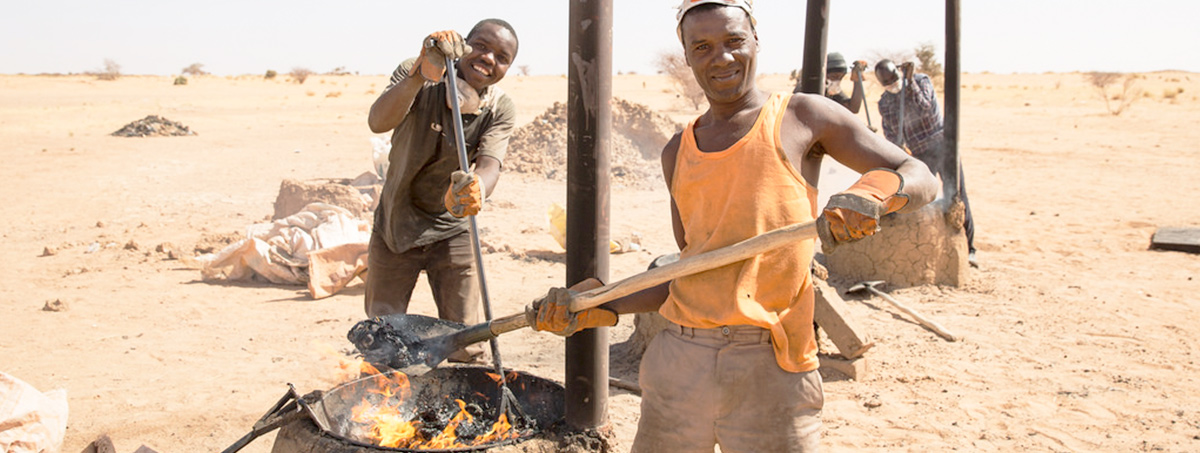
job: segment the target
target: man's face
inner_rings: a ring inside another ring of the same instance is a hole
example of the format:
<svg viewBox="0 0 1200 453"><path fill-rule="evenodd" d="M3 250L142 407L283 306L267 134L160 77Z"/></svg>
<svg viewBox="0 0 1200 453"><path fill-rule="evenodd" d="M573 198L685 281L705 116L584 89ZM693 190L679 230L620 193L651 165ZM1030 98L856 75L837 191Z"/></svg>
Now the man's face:
<svg viewBox="0 0 1200 453"><path fill-rule="evenodd" d="M506 74L517 52L517 44L516 39L511 32L498 24L487 23L479 27L475 33L467 38L466 43L472 47L472 51L460 59L458 66L461 76L469 85L477 90L481 90L500 81Z"/></svg>
<svg viewBox="0 0 1200 453"><path fill-rule="evenodd" d="M711 101L733 100L740 97L754 88L754 76L756 69L757 39L747 14L739 8L721 7L690 12L683 18L682 33L685 57L699 85Z"/></svg>
<svg viewBox="0 0 1200 453"><path fill-rule="evenodd" d="M827 81L834 83L840 83L843 79L847 72L840 70L836 70L832 71L827 71Z"/></svg>

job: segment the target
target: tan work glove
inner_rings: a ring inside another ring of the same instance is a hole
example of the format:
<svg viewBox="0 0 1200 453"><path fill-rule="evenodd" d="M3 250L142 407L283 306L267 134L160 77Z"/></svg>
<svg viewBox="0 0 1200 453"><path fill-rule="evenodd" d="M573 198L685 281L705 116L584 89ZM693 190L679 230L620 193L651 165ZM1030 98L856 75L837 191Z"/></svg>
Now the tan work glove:
<svg viewBox="0 0 1200 453"><path fill-rule="evenodd" d="M444 206L453 216L461 218L478 214L482 208L483 200L479 178L472 172L468 173L460 170L451 173L451 182L444 196Z"/></svg>
<svg viewBox="0 0 1200 453"><path fill-rule="evenodd" d="M832 196L817 221L817 228L824 252L828 254L840 243L855 241L874 234L879 230L878 221L882 216L902 209L908 202L908 196L902 193L903 179L899 173L889 169L876 169L864 173L856 183L846 190Z"/></svg>
<svg viewBox="0 0 1200 453"><path fill-rule="evenodd" d="M616 325L618 321L618 314L605 308L590 308L573 314L569 310L569 303L573 294L585 291L603 286L602 282L594 278L589 278L569 288L553 288L542 298L532 303L526 310L530 326L537 331L546 331L563 336L569 336L583 329Z"/></svg>
<svg viewBox="0 0 1200 453"><path fill-rule="evenodd" d="M437 82L441 80L445 71L445 58L457 59L471 52L471 48L458 33L452 30L434 32L423 39L420 52L409 73L410 77L419 73L426 81Z"/></svg>

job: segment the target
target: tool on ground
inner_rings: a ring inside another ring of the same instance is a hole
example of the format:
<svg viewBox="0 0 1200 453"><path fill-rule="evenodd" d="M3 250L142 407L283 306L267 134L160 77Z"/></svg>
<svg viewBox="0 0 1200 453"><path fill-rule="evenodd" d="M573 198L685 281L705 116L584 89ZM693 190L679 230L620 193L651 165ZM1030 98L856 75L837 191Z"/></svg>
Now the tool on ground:
<svg viewBox="0 0 1200 453"><path fill-rule="evenodd" d="M477 342L494 339L499 335L530 326L528 307L526 311L468 327L419 315L396 314L360 321L349 332L348 337L368 361L398 369L423 366L434 367L455 350ZM816 221L810 221L773 230L734 244L685 258L635 275L620 281L574 295L569 303L570 311L577 312L598 306L609 301L680 278L735 263L780 247L816 237Z"/></svg>
<svg viewBox="0 0 1200 453"><path fill-rule="evenodd" d="M952 342L958 341L961 337L952 333L943 327L938 323L927 318L911 308L901 303L890 295L875 287L886 283L882 281L867 281L851 286L846 292L851 293L866 290L882 298L890 303L895 307L908 315L914 319L921 325L931 330L945 339Z"/></svg>
<svg viewBox="0 0 1200 453"><path fill-rule="evenodd" d="M446 75L445 84L450 93L453 125L458 157L461 171L465 173L470 173L470 162L466 151L457 80L457 69L453 58L445 56ZM493 336L490 342L490 348L496 373L500 376L500 385L502 397L499 413L508 415L510 420L525 420L527 416L522 409L507 384L506 374L502 364L498 343ZM488 288L484 270L482 253L475 214L468 217L474 257L479 280L483 310L485 315L485 320L490 323L492 318ZM435 44L431 40L426 46Z"/></svg>

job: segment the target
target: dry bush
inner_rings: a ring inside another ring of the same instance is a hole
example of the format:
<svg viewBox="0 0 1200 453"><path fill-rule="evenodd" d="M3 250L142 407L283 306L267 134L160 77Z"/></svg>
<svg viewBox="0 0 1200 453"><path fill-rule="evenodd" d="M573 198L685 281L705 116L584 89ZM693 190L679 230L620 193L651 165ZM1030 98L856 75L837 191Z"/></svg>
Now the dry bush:
<svg viewBox="0 0 1200 453"><path fill-rule="evenodd" d="M527 64L522 65L518 66L518 75L523 76L527 76L531 75L531 67Z"/></svg>
<svg viewBox="0 0 1200 453"><path fill-rule="evenodd" d="M103 69L89 73L101 80L108 80L106 81L116 80L121 76L120 69L120 65L111 59L105 59Z"/></svg>
<svg viewBox="0 0 1200 453"><path fill-rule="evenodd" d="M926 42L918 45L913 51L914 57L919 61L918 71L927 75L932 79L937 80L942 78L944 74L942 64L938 61L938 57L935 46L931 43Z"/></svg>
<svg viewBox="0 0 1200 453"><path fill-rule="evenodd" d="M350 71L346 70L345 66L339 66L328 72L324 75L337 76L341 76L350 75Z"/></svg>
<svg viewBox="0 0 1200 453"><path fill-rule="evenodd" d="M289 72L289 76L298 84L302 84L306 81L309 76L314 74L312 70L306 68L300 67L295 67Z"/></svg>
<svg viewBox="0 0 1200 453"><path fill-rule="evenodd" d="M1162 96L1164 100L1169 100L1173 102L1175 101L1179 94L1181 94L1184 92L1184 88L1178 86L1175 90L1169 89L1164 89Z"/></svg>
<svg viewBox="0 0 1200 453"><path fill-rule="evenodd" d="M274 70L267 70L263 78L268 80L273 79L277 76L277 72Z"/></svg>
<svg viewBox="0 0 1200 453"><path fill-rule="evenodd" d="M1141 91L1136 82L1139 77L1135 74L1127 74L1112 72L1091 72L1086 75L1091 84L1096 87L1105 102L1106 109L1114 116L1118 116L1137 100ZM1120 91L1110 97L1108 86L1116 84L1120 82ZM1112 100L1120 101L1114 106Z"/></svg>
<svg viewBox="0 0 1200 453"><path fill-rule="evenodd" d="M181 74L196 76L204 75L208 75L209 73L203 70L203 63L194 63L186 67L181 70Z"/></svg>
<svg viewBox="0 0 1200 453"><path fill-rule="evenodd" d="M699 110L706 101L705 95L702 89L695 80L694 76L681 51L662 51L658 56L654 64L659 72L668 76L674 87L676 94L690 103L695 110Z"/></svg>
<svg viewBox="0 0 1200 453"><path fill-rule="evenodd" d="M342 93L339 91L334 91L330 92L327 92L325 95L326 98L334 98L339 97Z"/></svg>

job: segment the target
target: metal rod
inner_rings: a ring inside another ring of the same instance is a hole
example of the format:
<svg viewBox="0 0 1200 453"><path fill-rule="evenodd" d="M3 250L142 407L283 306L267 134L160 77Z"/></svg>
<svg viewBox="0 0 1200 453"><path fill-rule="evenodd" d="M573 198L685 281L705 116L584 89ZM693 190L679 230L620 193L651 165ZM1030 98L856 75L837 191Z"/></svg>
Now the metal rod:
<svg viewBox="0 0 1200 453"><path fill-rule="evenodd" d="M805 24L803 57L801 75L796 92L824 95L826 75L825 67L826 59L826 39L829 15L829 0L808 0Z"/></svg>
<svg viewBox="0 0 1200 453"><path fill-rule="evenodd" d="M945 13L946 27L946 45L944 85L944 153L942 178L944 179L943 192L946 199L951 199L958 194L960 169L959 147L960 79L960 0L947 0Z"/></svg>
<svg viewBox="0 0 1200 453"><path fill-rule="evenodd" d="M456 146L462 172L470 172L470 162L466 151L457 83L457 70L451 57L445 58L447 88L450 94ZM488 288L483 262L480 239L475 215L469 215L469 223L474 257L480 285L482 304L485 316L485 320L490 322L492 318ZM505 373L503 367L497 339L493 337L489 342L496 371L500 376L501 389L507 393Z"/></svg>
<svg viewBox="0 0 1200 453"><path fill-rule="evenodd" d="M611 144L612 0L571 0L569 11L568 113L567 244L566 283L570 286L593 276L607 282L609 259L609 152ZM597 428L605 424L608 395L608 328L582 330L566 339L566 420L569 426L580 430Z"/></svg>

